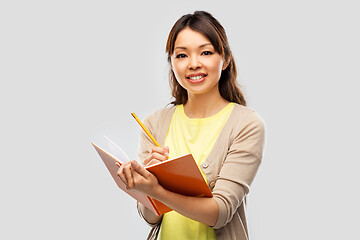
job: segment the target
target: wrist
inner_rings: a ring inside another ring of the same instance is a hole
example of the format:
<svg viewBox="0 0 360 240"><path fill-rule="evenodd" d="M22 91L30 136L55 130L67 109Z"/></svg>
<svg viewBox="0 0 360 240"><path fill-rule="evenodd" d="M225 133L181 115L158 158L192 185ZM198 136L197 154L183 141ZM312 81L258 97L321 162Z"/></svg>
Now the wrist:
<svg viewBox="0 0 360 240"><path fill-rule="evenodd" d="M158 185L155 189L154 187L154 191L153 191L151 196L149 196L157 200L162 202L162 200L163 200L167 190L164 188L159 184Z"/></svg>

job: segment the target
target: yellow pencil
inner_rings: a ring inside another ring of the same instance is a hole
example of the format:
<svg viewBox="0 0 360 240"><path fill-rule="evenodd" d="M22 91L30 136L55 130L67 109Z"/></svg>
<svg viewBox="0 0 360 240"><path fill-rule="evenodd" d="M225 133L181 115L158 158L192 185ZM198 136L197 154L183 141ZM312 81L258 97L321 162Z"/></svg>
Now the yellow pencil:
<svg viewBox="0 0 360 240"><path fill-rule="evenodd" d="M141 127L150 138L156 146L161 147L152 135L143 124L138 118L135 114L136 113L131 113L131 114L139 124Z"/></svg>

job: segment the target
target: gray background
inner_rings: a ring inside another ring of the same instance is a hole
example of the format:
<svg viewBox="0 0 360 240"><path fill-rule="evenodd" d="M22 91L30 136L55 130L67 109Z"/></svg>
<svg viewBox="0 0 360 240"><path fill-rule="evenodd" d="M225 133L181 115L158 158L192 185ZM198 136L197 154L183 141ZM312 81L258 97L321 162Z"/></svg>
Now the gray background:
<svg viewBox="0 0 360 240"><path fill-rule="evenodd" d="M0 143L0 174L1 194L0 215L0 239L131 239L144 239L149 229L136 213L134 201L119 191L89 142L101 142L103 134L108 136L135 158L139 131L139 127L129 114L133 111L142 119L152 112L165 106L170 100L167 78L168 69L164 47L170 28L180 16L198 9L210 11L225 26L239 71L239 80L248 100L248 105L259 113L267 123L267 142L265 158L251 189L248 212L251 239L359 239L358 222L359 209L358 177L359 120L358 96L360 58L359 9L355 1L215 1L135 1L124 3L117 1L0 1L0 102L1 106Z"/></svg>

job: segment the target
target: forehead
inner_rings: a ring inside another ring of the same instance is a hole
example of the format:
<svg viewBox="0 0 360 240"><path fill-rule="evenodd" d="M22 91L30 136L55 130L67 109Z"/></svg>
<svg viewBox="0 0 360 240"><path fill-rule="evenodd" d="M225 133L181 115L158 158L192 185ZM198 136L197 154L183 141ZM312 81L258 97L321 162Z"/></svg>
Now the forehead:
<svg viewBox="0 0 360 240"><path fill-rule="evenodd" d="M211 44L210 40L201 33L200 33L189 28L185 28L179 32L175 41L174 45L175 49L177 47L184 47L189 48L194 47L198 47L207 43L209 43Z"/></svg>

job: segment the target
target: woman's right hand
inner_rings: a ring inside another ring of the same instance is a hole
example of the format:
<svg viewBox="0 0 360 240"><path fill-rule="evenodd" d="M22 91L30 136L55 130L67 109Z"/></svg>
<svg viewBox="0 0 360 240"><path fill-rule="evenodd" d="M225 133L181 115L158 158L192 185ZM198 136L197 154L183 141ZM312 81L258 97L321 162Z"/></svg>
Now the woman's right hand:
<svg viewBox="0 0 360 240"><path fill-rule="evenodd" d="M147 166L148 166L164 161L168 159L169 153L169 147L165 146L164 148L158 147L154 147L151 151L147 158L144 160L144 164Z"/></svg>

